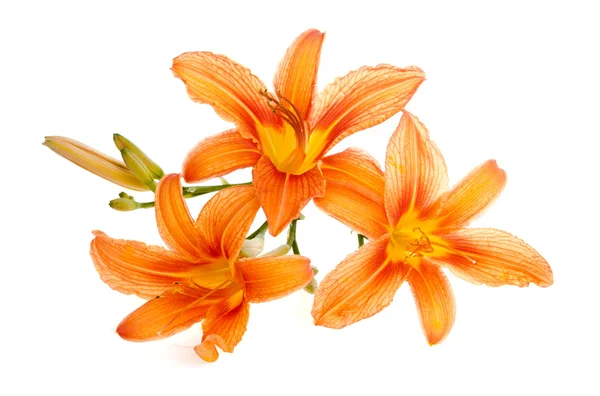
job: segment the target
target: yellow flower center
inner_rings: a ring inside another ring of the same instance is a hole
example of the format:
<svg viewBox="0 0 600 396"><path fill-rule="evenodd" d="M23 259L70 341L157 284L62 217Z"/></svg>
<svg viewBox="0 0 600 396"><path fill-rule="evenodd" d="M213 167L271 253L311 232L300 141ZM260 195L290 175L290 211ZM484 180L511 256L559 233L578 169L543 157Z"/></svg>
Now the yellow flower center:
<svg viewBox="0 0 600 396"><path fill-rule="evenodd" d="M389 258L393 261L402 261L414 267L418 267L422 257L435 257L440 258L446 255L451 254L460 255L473 263L477 262L463 253L454 249L439 236L438 222L434 219L421 219L418 213L413 211L409 211L402 216L395 228L390 230L390 240L387 247L387 253Z"/></svg>
<svg viewBox="0 0 600 396"><path fill-rule="evenodd" d="M191 281L195 284L199 286L212 289L213 288L217 288L227 283L232 280L231 270L228 262L225 258L221 258L210 263L198 265L193 271L191 275Z"/></svg>
<svg viewBox="0 0 600 396"><path fill-rule="evenodd" d="M274 114L281 118L284 122L283 128L275 130L270 128L258 128L258 133L263 152L269 157L274 165L279 171L297 175L303 174L314 167L325 144L322 134L311 134L309 125L303 118L295 105L290 101L278 93L277 97L264 90L259 93L265 98Z"/></svg>
<svg viewBox="0 0 600 396"><path fill-rule="evenodd" d="M387 248L387 253L391 260L396 261L401 261L414 266L418 266L420 261L419 258L426 256L431 256L440 255L440 250L436 251L437 248L443 248L443 244L442 240L433 234L436 228L435 222L430 220L420 220L418 214L411 212L407 212L400 220L396 226L390 232L390 241Z"/></svg>
<svg viewBox="0 0 600 396"><path fill-rule="evenodd" d="M419 227L414 227L411 229L395 229L392 231L390 241L388 247L388 254L393 261L403 261L410 264L417 264L419 260L411 260L414 258L421 257L434 252L434 248L428 235Z"/></svg>

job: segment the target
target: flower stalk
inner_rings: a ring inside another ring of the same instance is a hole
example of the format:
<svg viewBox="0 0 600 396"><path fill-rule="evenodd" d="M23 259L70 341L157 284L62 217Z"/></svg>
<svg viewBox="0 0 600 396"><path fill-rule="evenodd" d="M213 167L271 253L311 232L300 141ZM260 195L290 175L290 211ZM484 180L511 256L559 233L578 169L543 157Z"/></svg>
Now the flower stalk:
<svg viewBox="0 0 600 396"><path fill-rule="evenodd" d="M155 205L155 201L143 202L136 202L133 197L121 191L119 198L111 200L108 205L115 210L124 211L130 211L138 209L142 209L153 208ZM203 195L209 193L219 191L229 187L251 185L251 182L244 183L209 186L196 186L182 187L182 194L184 198L191 198Z"/></svg>
<svg viewBox="0 0 600 396"><path fill-rule="evenodd" d="M296 219L291 222L289 228L287 241L287 245L291 246L294 255L300 255L299 247L297 241L297 224L298 220L303 220L305 217L301 214L299 218ZM310 294L314 294L317 288L318 283L314 277L318 272L318 269L314 266L310 266L313 271L313 277L308 285L304 287L305 291Z"/></svg>
<svg viewBox="0 0 600 396"><path fill-rule="evenodd" d="M364 235L360 234L358 234L358 246L359 248L363 246L365 242L366 237Z"/></svg>

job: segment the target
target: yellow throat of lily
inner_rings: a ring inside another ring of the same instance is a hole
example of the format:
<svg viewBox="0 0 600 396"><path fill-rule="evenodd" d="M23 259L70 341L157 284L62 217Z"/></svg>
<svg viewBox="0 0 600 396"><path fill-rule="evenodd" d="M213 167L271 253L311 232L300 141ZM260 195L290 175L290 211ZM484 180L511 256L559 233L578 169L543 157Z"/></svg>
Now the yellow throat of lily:
<svg viewBox="0 0 600 396"><path fill-rule="evenodd" d="M302 117L295 105L289 100L279 94L275 96L263 89L260 93L266 100L273 113L284 121L282 128L277 130L270 128L259 128L258 133L264 154L268 156L273 164L279 171L296 175L300 175L313 168L316 164L325 147L325 134L321 133L311 134L309 125Z"/></svg>
<svg viewBox="0 0 600 396"><path fill-rule="evenodd" d="M233 271L231 271L231 266L227 259L222 258L215 260L211 263L198 266L194 269L190 277L191 281L195 284L199 286L211 289L217 288L216 289L225 287L234 282Z"/></svg>
<svg viewBox="0 0 600 396"><path fill-rule="evenodd" d="M387 253L390 260L395 261L401 261L414 267L418 267L422 257L440 258L451 252L463 256L475 264L475 260L453 249L439 237L435 234L439 229L437 220L421 219L418 213L413 211L409 211L402 216L395 228L389 230L390 240L387 249Z"/></svg>

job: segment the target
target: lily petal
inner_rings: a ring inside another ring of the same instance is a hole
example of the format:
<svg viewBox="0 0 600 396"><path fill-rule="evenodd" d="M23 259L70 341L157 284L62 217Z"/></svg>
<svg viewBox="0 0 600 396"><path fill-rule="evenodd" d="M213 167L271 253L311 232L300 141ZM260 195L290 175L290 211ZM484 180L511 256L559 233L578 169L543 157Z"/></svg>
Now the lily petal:
<svg viewBox="0 0 600 396"><path fill-rule="evenodd" d="M259 204L252 186L233 186L220 191L212 198L207 203L202 209L196 222L197 231L199 235L199 243L200 249L203 253L216 258L223 256L231 261L236 259L244 243L246 236L259 208Z"/></svg>
<svg viewBox="0 0 600 396"><path fill-rule="evenodd" d="M475 169L443 197L440 207L441 208L438 218L441 218L439 227L464 227L485 210L501 193L505 185L507 180L505 171L498 167L495 160L488 160Z"/></svg>
<svg viewBox="0 0 600 396"><path fill-rule="evenodd" d="M269 226L270 235L277 236L293 220L299 217L301 211L312 198L323 196L325 192L325 180L320 170L315 167L301 175L295 175L281 172L275 167L267 156L263 156L253 170L253 185L260 203L266 215Z"/></svg>
<svg viewBox="0 0 600 396"><path fill-rule="evenodd" d="M188 153L183 165L182 175L187 182L198 182L228 174L235 170L244 168L254 166L260 157L261 153L253 142L243 138L235 129L231 129L222 133L211 136L201 141Z"/></svg>
<svg viewBox="0 0 600 396"><path fill-rule="evenodd" d="M274 80L274 84L277 94L293 103L302 119L307 119L311 107L314 94L316 87L316 80L319 66L320 54L323 40L325 35L317 30L310 29L299 36L288 49L285 56L279 65Z"/></svg>
<svg viewBox="0 0 600 396"><path fill-rule="evenodd" d="M530 282L543 287L550 286L553 282L553 274L550 267L546 261L537 251L520 239L506 232L494 229L463 229L442 237L456 253L450 252L448 257L444 259L451 271L458 276L473 283L491 286L514 285L522 287L528 286Z"/></svg>
<svg viewBox="0 0 600 396"><path fill-rule="evenodd" d="M236 264L243 277L246 297L248 301L253 303L264 302L280 298L296 291L307 285L312 279L314 275L310 265L310 259L297 255L290 256L268 257L242 259L238 260Z"/></svg>
<svg viewBox="0 0 600 396"><path fill-rule="evenodd" d="M413 267L408 276L408 280L415 299L419 316L423 330L429 344L433 345L441 342L450 331L454 323L456 310L454 296L450 285L446 277L440 268L421 259L421 263L417 267Z"/></svg>
<svg viewBox="0 0 600 396"><path fill-rule="evenodd" d="M380 238L366 244L350 255L322 280L316 292L312 312L315 324L332 328L342 328L358 321L374 315L390 304L397 290L401 285L408 270L408 266L402 262L391 262L387 256L386 250L389 240L389 236L385 235Z"/></svg>
<svg viewBox="0 0 600 396"><path fill-rule="evenodd" d="M207 315L206 319L203 323L203 334L202 343L194 348L195 352L204 360L208 362L213 362L217 360L219 355L215 345L225 352L233 352L234 348L241 340L246 329L249 317L249 304L244 296L243 292L240 291L222 303L211 308Z"/></svg>
<svg viewBox="0 0 600 396"><path fill-rule="evenodd" d="M381 123L403 109L424 79L424 72L415 66L403 69L387 65L380 65L375 67L363 67L335 80L332 84L328 85L318 99L309 118L313 133L312 139L324 141L322 155L328 151L341 140L354 133Z"/></svg>
<svg viewBox="0 0 600 396"><path fill-rule="evenodd" d="M133 312L121 321L117 328L117 333L124 339L130 341L147 341L156 340L168 337L186 329L198 322L204 319L210 306L209 304L197 304L199 297L192 296L169 291L157 298L152 299Z"/></svg>
<svg viewBox="0 0 600 396"><path fill-rule="evenodd" d="M386 232L387 220L384 205L384 175L376 160L365 151L355 148L349 148L343 152L323 158L320 167L326 180L326 191L324 196L313 200L315 205L329 215L370 239L375 239Z"/></svg>
<svg viewBox="0 0 600 396"><path fill-rule="evenodd" d="M189 262L182 256L158 246L149 246L141 242L115 239L111 238L101 231L94 231L95 238L91 241L90 252L95 267L103 281L113 289L125 294L135 294L143 298L150 298L155 297L172 288L174 282L186 278L189 272L196 265Z"/></svg>
<svg viewBox="0 0 600 396"><path fill-rule="evenodd" d="M281 125L280 119L272 113L265 98L259 94L266 89L262 82L247 69L223 55L218 55L208 52L187 52L174 59L172 69L173 73L185 83L189 97L197 102L211 105L220 117L227 121L234 122L240 134L245 138L258 140L256 129L262 127L277 127Z"/></svg>
<svg viewBox="0 0 600 396"><path fill-rule="evenodd" d="M415 211L424 217L428 208L435 202L439 195L448 189L448 179L446 166L442 155L434 142L429 139L429 134L427 130L417 117L405 111L398 127L392 136L387 149L385 179L385 206L390 226L396 226L402 215L409 211Z"/></svg>
<svg viewBox="0 0 600 396"><path fill-rule="evenodd" d="M182 194L182 188L179 174L170 174L163 177L159 183L156 191L155 202L156 219L159 232L163 240L168 247L185 255L191 259L199 257L200 253L198 249L198 234L195 228L194 223Z"/></svg>

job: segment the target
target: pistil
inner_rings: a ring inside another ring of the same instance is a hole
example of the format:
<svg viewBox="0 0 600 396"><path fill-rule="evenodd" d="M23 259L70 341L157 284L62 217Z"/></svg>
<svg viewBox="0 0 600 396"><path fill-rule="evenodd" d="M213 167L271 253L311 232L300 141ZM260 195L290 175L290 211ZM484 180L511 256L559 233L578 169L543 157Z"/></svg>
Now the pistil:
<svg viewBox="0 0 600 396"><path fill-rule="evenodd" d="M413 248L409 255L405 257L405 262L408 263L408 260L412 257L423 257L423 253L433 253L434 250L430 239L425 232L422 231L419 227L415 227L412 231L414 232L418 232L422 235L419 238L414 240L407 248Z"/></svg>
<svg viewBox="0 0 600 396"><path fill-rule="evenodd" d="M188 310L201 304L206 300L212 295L219 290L226 288L233 283L228 280L218 285L207 293L201 297L189 304L183 308L164 326L161 329L157 334L160 334L166 330L170 325L174 323L177 318L182 314ZM192 283L199 286L197 283L192 280ZM189 297L195 297L194 295Z"/></svg>
<svg viewBox="0 0 600 396"><path fill-rule="evenodd" d="M391 238L388 247L388 254L394 261L402 261L413 266L418 266L420 260L414 260L427 256L434 256L439 257L447 255L449 253L460 256L467 260L472 264L476 264L476 260L459 251L454 249L438 237L434 235L430 237L420 226L410 227L400 225L390 233ZM428 228L430 235L432 229Z"/></svg>
<svg viewBox="0 0 600 396"><path fill-rule="evenodd" d="M395 229L391 234L390 242L388 248L388 253L393 260L399 261L401 260L408 264L415 264L408 261L412 258L422 257L426 254L430 254L434 252L433 244L427 234L419 227L413 227L410 231L400 228Z"/></svg>

